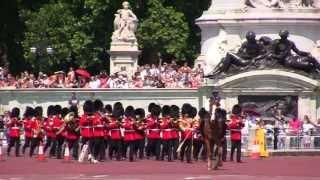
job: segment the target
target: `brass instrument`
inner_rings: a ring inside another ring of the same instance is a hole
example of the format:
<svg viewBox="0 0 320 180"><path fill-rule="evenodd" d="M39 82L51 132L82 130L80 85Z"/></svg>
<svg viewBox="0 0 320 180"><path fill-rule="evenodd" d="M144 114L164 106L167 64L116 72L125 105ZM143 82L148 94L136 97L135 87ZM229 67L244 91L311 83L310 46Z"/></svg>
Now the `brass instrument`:
<svg viewBox="0 0 320 180"><path fill-rule="evenodd" d="M34 129L34 137L36 137L40 136L43 132L43 124L40 122L35 118L36 119L34 119L37 124L37 128L38 127L35 131Z"/></svg>
<svg viewBox="0 0 320 180"><path fill-rule="evenodd" d="M56 133L56 135L58 135L63 132L63 131L68 124L75 122L75 116L74 112L69 112L63 119L64 123L62 125Z"/></svg>

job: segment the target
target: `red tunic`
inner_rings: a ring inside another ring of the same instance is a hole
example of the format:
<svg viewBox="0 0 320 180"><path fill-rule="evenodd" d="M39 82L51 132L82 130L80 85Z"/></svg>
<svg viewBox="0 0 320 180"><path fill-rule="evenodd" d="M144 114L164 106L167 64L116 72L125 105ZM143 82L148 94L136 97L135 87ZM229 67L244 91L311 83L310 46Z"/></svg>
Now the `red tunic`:
<svg viewBox="0 0 320 180"><path fill-rule="evenodd" d="M180 128L182 131L181 137L184 139L186 138L187 139L191 139L193 134L192 135L192 130L191 119L187 118L182 118L180 121L180 125L179 123Z"/></svg>
<svg viewBox="0 0 320 180"><path fill-rule="evenodd" d="M164 140L168 140L173 139L172 135L172 131L174 131L174 130L171 125L170 118L168 117L163 117L161 120L163 121L160 123L160 127L162 135L162 139Z"/></svg>
<svg viewBox="0 0 320 180"><path fill-rule="evenodd" d="M105 130L104 124L102 119L102 115L101 117L100 113L95 113L93 121L93 136L96 137L104 137L105 133L104 135L104 128Z"/></svg>
<svg viewBox="0 0 320 180"><path fill-rule="evenodd" d="M198 119L194 119L193 123L192 124L192 128L193 128L195 132L193 134L193 139L196 140L200 140L200 132L199 134L200 127L199 120Z"/></svg>
<svg viewBox="0 0 320 180"><path fill-rule="evenodd" d="M82 137L87 138L92 138L93 136L93 121L95 117L94 116L90 116L86 114L85 114L81 116L79 124L80 124L81 134Z"/></svg>
<svg viewBox="0 0 320 180"><path fill-rule="evenodd" d="M33 117L31 126L32 132L32 137L35 138L43 138L42 127L41 120L36 118L34 118Z"/></svg>
<svg viewBox="0 0 320 180"><path fill-rule="evenodd" d="M156 117L149 116L147 119L147 138L152 139L160 139L160 130L158 126L157 120L159 119Z"/></svg>
<svg viewBox="0 0 320 180"><path fill-rule="evenodd" d="M32 131L31 127L32 123L31 119L25 118L23 121L24 130L25 136L25 138L32 138Z"/></svg>
<svg viewBox="0 0 320 180"><path fill-rule="evenodd" d="M144 124L143 121L144 123L143 119L142 122L137 124L135 134L135 139L138 140L143 140L145 137L145 132L144 132L146 128L145 122Z"/></svg>
<svg viewBox="0 0 320 180"><path fill-rule="evenodd" d="M19 119L15 118L11 118L9 124L8 122L7 126L9 130L9 136L12 137L18 137L20 136L20 132L21 122L20 124Z"/></svg>
<svg viewBox="0 0 320 180"><path fill-rule="evenodd" d="M64 136L64 137L66 136L66 132L65 129L61 131L61 128L63 128L63 124L64 124L63 120L58 116L54 116L53 119L53 129L56 135L59 136ZM60 132L60 133L58 132L59 130ZM60 134L57 134L58 133Z"/></svg>
<svg viewBox="0 0 320 180"><path fill-rule="evenodd" d="M171 131L171 135L173 139L175 139L179 138L179 125L176 123L172 124L174 125L173 128L175 130Z"/></svg>
<svg viewBox="0 0 320 180"><path fill-rule="evenodd" d="M77 119L75 122L71 122L67 124L65 128L66 130L66 138L70 140L75 140L79 138L79 135L76 130L79 126L79 122Z"/></svg>
<svg viewBox="0 0 320 180"><path fill-rule="evenodd" d="M46 136L49 138L55 139L56 138L56 134L54 128L54 121L52 116L50 116L44 121L43 126L46 133Z"/></svg>
<svg viewBox="0 0 320 180"><path fill-rule="evenodd" d="M244 126L244 123L243 125L241 117L234 115L233 116L232 114L231 119L229 126L231 135L231 140L241 140L241 130Z"/></svg>
<svg viewBox="0 0 320 180"><path fill-rule="evenodd" d="M124 134L124 141L134 141L135 139L134 121L133 120L131 117L125 117L123 120L122 127L125 129Z"/></svg>
<svg viewBox="0 0 320 180"><path fill-rule="evenodd" d="M119 140L121 139L121 135L119 127L119 125L116 118L112 118L111 117L110 122L108 125L109 132L111 140Z"/></svg>

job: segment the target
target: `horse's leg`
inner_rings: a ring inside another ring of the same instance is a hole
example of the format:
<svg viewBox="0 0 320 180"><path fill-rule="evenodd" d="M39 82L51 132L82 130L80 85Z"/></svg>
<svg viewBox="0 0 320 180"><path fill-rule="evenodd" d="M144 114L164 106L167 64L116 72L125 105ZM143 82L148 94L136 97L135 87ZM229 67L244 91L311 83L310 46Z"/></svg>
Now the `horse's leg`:
<svg viewBox="0 0 320 180"><path fill-rule="evenodd" d="M212 156L211 151L210 141L206 138L205 137L204 142L206 146L207 160L208 165L207 163L208 170L211 170L212 168L211 154Z"/></svg>
<svg viewBox="0 0 320 180"><path fill-rule="evenodd" d="M217 170L219 166L222 166L222 146L220 145L216 145L215 154L215 160L214 169Z"/></svg>

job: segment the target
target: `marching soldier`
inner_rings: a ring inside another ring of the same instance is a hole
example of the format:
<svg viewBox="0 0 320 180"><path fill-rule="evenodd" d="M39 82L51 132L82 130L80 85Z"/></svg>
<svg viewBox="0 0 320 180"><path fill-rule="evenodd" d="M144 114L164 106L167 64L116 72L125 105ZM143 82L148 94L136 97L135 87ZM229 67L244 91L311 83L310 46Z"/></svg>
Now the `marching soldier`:
<svg viewBox="0 0 320 180"><path fill-rule="evenodd" d="M144 157L145 139L145 131L146 127L145 118L145 113L144 109L140 108L139 108L135 110L135 115L136 119L135 126L135 137L136 141L135 154L138 154L139 159L143 159ZM139 150L139 154L137 153Z"/></svg>
<svg viewBox="0 0 320 180"><path fill-rule="evenodd" d="M66 138L67 144L70 150L72 149L72 155L75 160L79 159L78 158L79 141L80 135L79 119L78 115L78 111L77 106L70 106L69 110L70 112L66 115L65 119L66 127L65 126L66 134Z"/></svg>
<svg viewBox="0 0 320 180"><path fill-rule="evenodd" d="M65 124L63 120L64 116L66 116L68 113L69 109L67 108L63 108L59 105L56 105L55 107L53 120L54 126L53 128L56 135L56 141L57 149L56 151L57 159L62 159L62 150L65 137Z"/></svg>
<svg viewBox="0 0 320 180"><path fill-rule="evenodd" d="M80 157L81 157L85 156L83 155L86 154L85 150L89 151L88 152L88 160L91 162L96 163L97 161L92 157L93 151L93 122L95 117L94 114L94 105L92 101L90 100L86 100L83 106L84 114L80 117L79 126L80 124L80 129L82 140L81 154ZM89 148L84 148L85 146ZM79 157L79 162L80 160L80 158Z"/></svg>
<svg viewBox="0 0 320 180"><path fill-rule="evenodd" d="M50 105L47 110L47 117L43 124L44 129L46 134L47 140L46 138L46 143L44 149L44 153L45 153L47 149L51 146L49 154L49 157L52 157L56 155L56 135L54 131L54 118L53 120L54 112L54 106L52 105Z"/></svg>
<svg viewBox="0 0 320 180"><path fill-rule="evenodd" d="M30 150L29 155L31 157L33 156L35 148L39 146L41 142L43 142L44 133L43 130L42 113L42 109L41 107L37 107L30 113L32 117L32 122L31 126L32 132L32 137Z"/></svg>
<svg viewBox="0 0 320 180"><path fill-rule="evenodd" d="M203 142L201 138L200 128L200 124L199 119L195 117L197 113L197 111L195 107L193 107L192 110L192 116L193 118L192 127L194 131L193 136L193 159L196 161L198 161L199 154L203 144Z"/></svg>
<svg viewBox="0 0 320 180"><path fill-rule="evenodd" d="M94 153L93 151L94 158L100 161L104 161L105 159L105 128L102 113L103 108L103 104L101 100L98 99L94 101L95 112L94 115L95 117L93 123L93 129L94 147L93 146Z"/></svg>
<svg viewBox="0 0 320 180"><path fill-rule="evenodd" d="M14 145L15 147L15 154L17 158L19 156L20 142L20 128L22 125L22 124L19 117L20 113L20 109L18 108L13 108L10 114L10 119L8 123L7 122L7 127L9 130L9 135L10 139L7 151L8 157L10 154L11 149Z"/></svg>
<svg viewBox="0 0 320 180"><path fill-rule="evenodd" d="M187 162L187 163L191 163L191 159L192 141L192 118L190 118L190 114L192 107L190 104L184 104L182 107L182 118L180 119L179 126L181 130L182 136L182 140L181 144L180 159L182 163L184 161L184 157L186 154Z"/></svg>
<svg viewBox="0 0 320 180"><path fill-rule="evenodd" d="M173 104L170 108L171 125L173 129L173 131L171 131L172 135L171 134L173 141L172 139L173 147L173 159L176 160L178 159L177 148L178 150L179 142L179 137L180 139L179 132L179 128L180 110L178 106L174 105Z"/></svg>
<svg viewBox="0 0 320 180"><path fill-rule="evenodd" d="M241 106L237 104L233 106L232 111L231 120L229 125L231 136L231 148L230 161L233 161L233 155L235 150L237 150L236 159L237 157L237 162L241 163L241 130L244 126L244 124L242 121L241 113L242 111Z"/></svg>
<svg viewBox="0 0 320 180"><path fill-rule="evenodd" d="M112 115L107 126L109 130L110 137L109 156L110 161L113 157L113 153L115 152L116 156L116 160L119 161L121 160L122 137L122 134L120 128L121 120L124 113L124 110L122 105L120 102L116 102L118 103L115 103L113 108Z"/></svg>
<svg viewBox="0 0 320 180"><path fill-rule="evenodd" d="M147 119L147 134L148 142L146 150L147 152L147 157L150 157L151 155L152 154L156 156L156 160L160 160L160 149L161 145L160 138L159 119L159 116L161 112L161 107L157 105L153 105L150 110L151 110L151 114Z"/></svg>
<svg viewBox="0 0 320 180"><path fill-rule="evenodd" d="M165 105L162 109L162 117L160 121L160 126L162 138L162 142L163 148L161 154L161 160L165 160L164 159L165 152L168 156L168 161L171 162L172 160L173 152L173 142L174 140L172 136L172 131L174 131L174 130L171 123L170 114L170 106Z"/></svg>
<svg viewBox="0 0 320 180"><path fill-rule="evenodd" d="M128 106L125 111L125 116L122 123L122 127L124 128L124 141L125 147L124 152L126 152L126 148L129 147L129 161L132 162L134 161L135 138L134 120L135 115L134 113L134 109L132 106Z"/></svg>
<svg viewBox="0 0 320 180"><path fill-rule="evenodd" d="M25 111L24 115L23 124L24 129L25 141L22 151L23 154L25 154L25 151L27 147L30 147L32 136L32 128L31 130L32 120L31 122L32 117L30 115L30 111L34 111L33 110L32 108L28 106Z"/></svg>

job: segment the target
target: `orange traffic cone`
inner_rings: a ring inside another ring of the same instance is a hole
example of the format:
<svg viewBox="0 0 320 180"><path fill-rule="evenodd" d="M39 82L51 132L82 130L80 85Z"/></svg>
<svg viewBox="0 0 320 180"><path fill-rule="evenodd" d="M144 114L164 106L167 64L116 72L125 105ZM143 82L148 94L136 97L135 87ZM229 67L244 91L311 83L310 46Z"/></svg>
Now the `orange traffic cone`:
<svg viewBox="0 0 320 180"><path fill-rule="evenodd" d="M254 141L253 145L252 146L251 159L259 159L260 157L259 145L258 145L257 141Z"/></svg>
<svg viewBox="0 0 320 180"><path fill-rule="evenodd" d="M38 161L40 161L44 162L45 160L44 150L42 149L44 149L43 144L41 141L39 145L38 158L37 157Z"/></svg>
<svg viewBox="0 0 320 180"><path fill-rule="evenodd" d="M71 161L70 155L70 151L68 146L66 143L65 147L64 156L64 162L71 162L70 159Z"/></svg>

